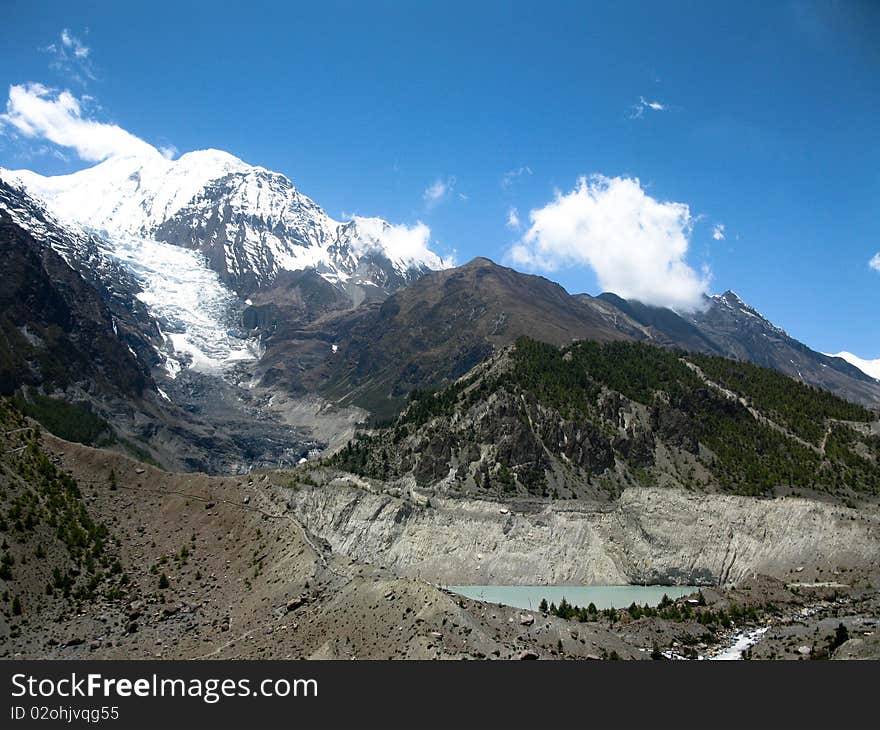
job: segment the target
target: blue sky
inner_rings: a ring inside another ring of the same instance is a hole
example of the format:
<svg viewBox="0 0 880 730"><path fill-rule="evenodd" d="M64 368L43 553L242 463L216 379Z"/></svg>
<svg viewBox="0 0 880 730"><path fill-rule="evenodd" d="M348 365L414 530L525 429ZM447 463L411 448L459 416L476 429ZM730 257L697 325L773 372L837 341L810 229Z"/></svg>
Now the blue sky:
<svg viewBox="0 0 880 730"><path fill-rule="evenodd" d="M734 289L769 318L816 349L880 358L880 272L868 264L880 250L880 194L880 6L876 3L789 2L685 3L485 3L260 3L36 3L6 2L0 36L0 82L4 99L9 86L36 82L79 99L84 117L116 124L152 144L184 151L214 146L283 173L334 216L354 213L431 226L433 248L462 262L478 254L546 275L573 292L597 293L608 284L672 303L681 291ZM85 167L75 151L23 136L6 124L0 133L0 166L55 174Z"/></svg>

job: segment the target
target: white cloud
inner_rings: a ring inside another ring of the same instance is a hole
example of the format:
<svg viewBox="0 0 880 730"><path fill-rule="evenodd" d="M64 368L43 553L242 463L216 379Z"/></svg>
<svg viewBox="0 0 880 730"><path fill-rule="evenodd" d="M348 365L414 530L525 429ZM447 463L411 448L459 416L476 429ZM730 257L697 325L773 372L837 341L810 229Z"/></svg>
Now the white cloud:
<svg viewBox="0 0 880 730"><path fill-rule="evenodd" d="M724 224L717 224L713 227L712 238L715 240L725 240L725 228Z"/></svg>
<svg viewBox="0 0 880 730"><path fill-rule="evenodd" d="M505 172L501 179L501 186L506 189L512 186L517 179L525 175L532 175L533 173L529 166L521 166L519 168Z"/></svg>
<svg viewBox="0 0 880 730"><path fill-rule="evenodd" d="M869 267L876 271L880 272L880 251L870 259L869 263Z"/></svg>
<svg viewBox="0 0 880 730"><path fill-rule="evenodd" d="M440 178L436 180L423 191L423 199L429 208L433 207L440 203L450 195L453 191L455 186L456 180L455 176L448 176L445 180Z"/></svg>
<svg viewBox="0 0 880 730"><path fill-rule="evenodd" d="M9 128L21 136L32 139L43 139L63 147L71 148L83 161L96 162L112 156L133 155L155 155L161 153L150 144L114 124L103 123L83 116L81 101L69 92L50 89L38 83L10 86L5 115L0 113L0 127Z"/></svg>
<svg viewBox="0 0 880 730"><path fill-rule="evenodd" d="M646 111L654 111L656 112L669 110L667 105L657 101L647 101L644 96L640 96L639 101L631 107L629 117L635 119L644 117Z"/></svg>
<svg viewBox="0 0 880 730"><path fill-rule="evenodd" d="M357 224L360 235L355 244L357 254L377 247L382 248L391 258L410 264L424 263L435 269L448 268L455 265L454 255L444 258L437 255L430 249L431 235L430 227L418 220L412 227L405 224L392 224L378 218L369 218L354 215L353 219Z"/></svg>
<svg viewBox="0 0 880 730"><path fill-rule="evenodd" d="M64 28L59 35L59 41L40 49L51 55L50 68L61 73L85 86L89 81L96 78L93 66L90 59L91 49L78 37L68 29Z"/></svg>
<svg viewBox="0 0 880 730"><path fill-rule="evenodd" d="M423 194L423 199L428 202L436 202L443 198L447 192L447 186L445 181L438 179L427 188L425 190Z"/></svg>
<svg viewBox="0 0 880 730"><path fill-rule="evenodd" d="M87 58L90 52L90 48L86 46L66 28L62 30L60 37L63 47L72 51L75 57L80 58Z"/></svg>
<svg viewBox="0 0 880 730"><path fill-rule="evenodd" d="M600 286L605 290L650 304L688 311L700 308L710 280L708 268L698 274L686 261L693 221L687 204L658 201L646 194L637 178L596 176L579 178L576 188L568 193L557 192L554 201L529 213L530 227L508 254L513 262L528 268L550 271L565 267L588 266L595 271Z"/></svg>
<svg viewBox="0 0 880 730"><path fill-rule="evenodd" d="M513 230L519 230L521 227L521 221L519 217L518 211L515 207L511 207L508 212L507 227Z"/></svg>

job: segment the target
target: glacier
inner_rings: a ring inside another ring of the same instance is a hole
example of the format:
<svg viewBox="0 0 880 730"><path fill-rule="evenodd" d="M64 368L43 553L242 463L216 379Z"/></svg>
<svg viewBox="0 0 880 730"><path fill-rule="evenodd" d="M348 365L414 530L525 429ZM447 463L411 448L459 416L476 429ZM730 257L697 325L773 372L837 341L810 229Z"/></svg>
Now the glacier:
<svg viewBox="0 0 880 730"><path fill-rule="evenodd" d="M164 354L168 375L173 379L184 365L198 372L221 375L239 362L257 359L261 352L258 340L239 331L238 323L245 304L219 280L218 275L207 267L203 257L196 252L146 238L123 236L115 239L107 254L127 267L143 290L136 297L145 304L158 323L167 346Z"/></svg>

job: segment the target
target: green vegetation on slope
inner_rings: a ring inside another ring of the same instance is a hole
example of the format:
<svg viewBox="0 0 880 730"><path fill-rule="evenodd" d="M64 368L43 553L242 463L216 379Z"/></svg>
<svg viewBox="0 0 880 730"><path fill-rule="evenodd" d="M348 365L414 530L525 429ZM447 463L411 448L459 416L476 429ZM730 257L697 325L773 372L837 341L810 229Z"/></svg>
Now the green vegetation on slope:
<svg viewBox="0 0 880 730"><path fill-rule="evenodd" d="M823 491L847 500L858 494L880 494L880 439L864 435L841 421L870 421L871 412L770 370L717 357L688 355L640 343L580 342L562 349L521 337L512 353L510 366L485 374L474 373L440 392L413 392L409 406L393 425L372 435L362 434L330 460L340 468L378 479L394 478L412 468L422 483L448 473L453 455L480 454L477 444L498 442L513 433L514 451L496 451L498 465L483 466L479 476L471 471L476 486L514 492L516 481L532 494L546 493L546 449L597 474L622 463L640 480L650 484L657 469L654 458L655 439L691 455L711 474L711 483L684 482L691 486L716 488L736 494L771 495L777 487ZM635 449L633 429L621 427L621 405L607 406L613 392L647 409L650 433ZM468 419L469 410L490 398L505 402L500 411ZM742 396L763 418L756 418L748 408L713 386L713 382ZM495 440L491 422L514 414L520 425L500 427ZM710 382L706 382L687 362L696 363ZM583 439L572 451L571 437ZM419 467L429 459L434 461L429 469Z"/></svg>
<svg viewBox="0 0 880 730"><path fill-rule="evenodd" d="M40 423L47 431L64 440L101 448L117 445L122 447L128 454L141 461L160 468L164 468L152 456L147 449L128 439L119 436L105 419L93 412L88 404L73 404L58 398L49 397L33 391L16 393L11 399L11 404L25 415Z"/></svg>
<svg viewBox="0 0 880 730"><path fill-rule="evenodd" d="M33 392L26 395L16 395L13 400L15 407L44 426L51 433L68 441L91 445L108 445L114 441L111 428L105 420L91 411L87 406L74 404Z"/></svg>
<svg viewBox="0 0 880 730"><path fill-rule="evenodd" d="M873 420L871 412L861 406L846 401L827 391L819 389L781 375L776 371L760 367L750 363L699 354L688 354L687 359L699 367L709 379L746 398L751 405L781 424L805 440L815 444L820 444L826 429L825 424L828 419L863 422Z"/></svg>
<svg viewBox="0 0 880 730"><path fill-rule="evenodd" d="M531 392L544 404L555 408L563 415L581 415L589 412L603 386L638 402L649 403L657 392L664 392L674 399L702 385L696 375L681 363L678 355L674 352L638 343L616 342L605 344L584 341L563 349L522 337L517 341L514 353L514 366L507 381Z"/></svg>
<svg viewBox="0 0 880 730"><path fill-rule="evenodd" d="M10 399L0 399L0 529L3 536L0 577L7 583L9 597L18 598L19 614L26 613L34 601L56 596L75 602L92 599L99 590L107 596L114 595L126 580L108 546L109 535L106 526L93 520L88 511L77 483L72 477L55 466L40 445L40 429L31 425Z"/></svg>

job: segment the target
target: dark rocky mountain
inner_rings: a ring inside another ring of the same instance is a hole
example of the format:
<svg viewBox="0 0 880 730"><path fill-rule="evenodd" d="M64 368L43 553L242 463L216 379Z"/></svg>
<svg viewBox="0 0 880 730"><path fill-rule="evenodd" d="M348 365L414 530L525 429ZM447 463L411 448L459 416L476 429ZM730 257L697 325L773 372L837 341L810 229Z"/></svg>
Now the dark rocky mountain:
<svg viewBox="0 0 880 730"><path fill-rule="evenodd" d="M146 388L155 387L148 368L137 357L128 342L146 348L143 335L129 323L116 316L94 287L77 272L47 243L39 240L15 223L7 210L0 206L0 256L4 263L4 272L0 280L0 392L10 394L22 385L62 390L77 385L86 391L95 390L119 397L140 397Z"/></svg>
<svg viewBox="0 0 880 730"><path fill-rule="evenodd" d="M171 467L212 472L242 472L255 466L293 462L318 445L310 436L269 417L231 382L186 370L173 379L167 377L156 349L162 340L158 324L137 297L141 289L127 270L106 254L102 241L74 227L61 225L22 190L0 181L0 252L5 267L0 282L0 394L17 394L27 412L62 437L91 444L96 438L123 451Z"/></svg>
<svg viewBox="0 0 880 730"><path fill-rule="evenodd" d="M582 294L575 296L590 302L595 306L602 306L621 313L620 326L636 325L635 331L630 327L633 336L639 339L646 339L659 345L675 347L696 351L721 354L718 348L698 327L668 308L655 307L633 300L626 300L612 293L604 293L595 298Z"/></svg>
<svg viewBox="0 0 880 730"><path fill-rule="evenodd" d="M305 323L314 321L323 316L351 308L352 304L347 294L326 280L315 269L306 269L301 271L280 272L272 284L253 293L250 298L251 304L243 311L242 324L248 330L258 329L265 334L269 334L289 323ZM377 301L383 301L385 297L381 295Z"/></svg>
<svg viewBox="0 0 880 730"><path fill-rule="evenodd" d="M315 274L302 273L281 282L245 312L246 324L263 329L266 351L258 366L264 385L299 393L318 392L336 403L362 406L380 420L395 415L412 389L435 388L453 381L482 359L523 335L562 346L576 340L641 340L664 347L728 357L769 367L867 406L880 406L880 385L843 360L822 355L791 338L732 295L708 298L703 312L682 316L669 309L648 306L607 293L595 298L584 294L570 296L563 288L543 278L526 275L479 258L455 269L429 273L384 301L336 312L347 303Z"/></svg>
<svg viewBox="0 0 880 730"><path fill-rule="evenodd" d="M133 351L142 368L148 369L160 363L154 346L162 339L159 330L147 307L137 298L142 289L130 272L106 254L101 240L75 227L61 224L38 202L21 189L0 179L0 213L6 222L9 245L21 249L12 238L48 260L59 258L88 284L110 312L113 325L113 334Z"/></svg>
<svg viewBox="0 0 880 730"><path fill-rule="evenodd" d="M790 336L783 330L770 322L733 292L711 297L711 305L704 311L690 315L690 320L718 347L722 354L772 368L809 384L833 391L848 399L876 406L880 405L880 384L852 365L841 358L831 357L815 351Z"/></svg>
<svg viewBox="0 0 880 730"><path fill-rule="evenodd" d="M786 332L769 321L732 291L706 298L705 309L680 316L671 310L624 300L613 294L602 294L598 299L610 305L644 327L644 334L648 340L693 351L720 355L769 367L808 384L832 391L847 399L873 407L880 406L880 383L844 360L817 352L791 337Z"/></svg>
<svg viewBox="0 0 880 730"><path fill-rule="evenodd" d="M526 275L479 257L458 268L429 273L384 301L337 313L331 313L310 322L275 319L264 341L267 350L259 365L264 385L300 392L319 392L338 403L362 406L381 419L397 413L412 389L438 386L453 381L498 348L504 347L524 335L560 345L583 339L605 342L630 337L615 327L606 314L567 294L562 287L541 277ZM267 307L256 307L258 313L246 317L264 316Z"/></svg>

